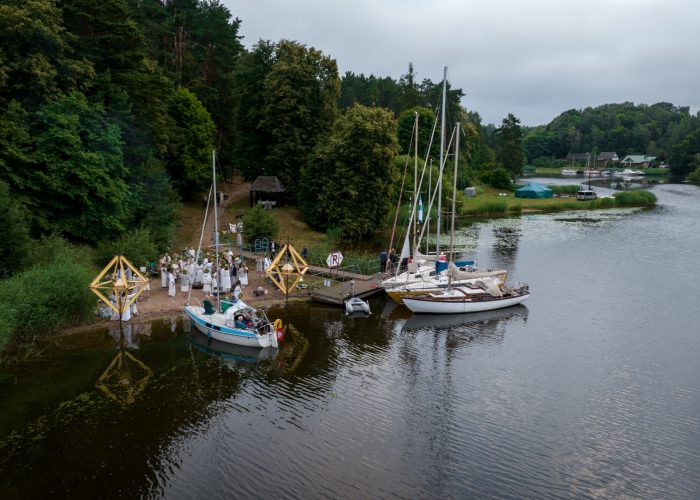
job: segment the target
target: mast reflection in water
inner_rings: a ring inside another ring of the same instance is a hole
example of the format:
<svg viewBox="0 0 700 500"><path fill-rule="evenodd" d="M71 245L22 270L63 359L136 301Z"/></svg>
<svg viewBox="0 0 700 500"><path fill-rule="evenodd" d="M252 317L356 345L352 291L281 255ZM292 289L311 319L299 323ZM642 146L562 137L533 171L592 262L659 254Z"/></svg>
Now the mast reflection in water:
<svg viewBox="0 0 700 500"><path fill-rule="evenodd" d="M472 238L469 249L482 268L509 267L509 280L527 280L535 291L526 306L460 317L413 317L407 310L383 299L373 299L371 317L346 317L341 310L297 302L269 312L291 326L285 342L277 352L228 352L189 332L179 320L154 321L149 328L132 328L130 353L153 372L129 405L121 405L94 386L118 353L106 329L57 339L37 359L4 368L0 392L0 498L45 498L51 495L96 498L359 498L378 497L695 498L700 490L700 416L699 337L700 293L695 286L684 286L681 293L664 293L658 282L691 284L700 236L700 190L692 185L654 187L661 205L653 210L615 210L556 215L528 214L521 218L474 223L464 228L457 241Z"/></svg>

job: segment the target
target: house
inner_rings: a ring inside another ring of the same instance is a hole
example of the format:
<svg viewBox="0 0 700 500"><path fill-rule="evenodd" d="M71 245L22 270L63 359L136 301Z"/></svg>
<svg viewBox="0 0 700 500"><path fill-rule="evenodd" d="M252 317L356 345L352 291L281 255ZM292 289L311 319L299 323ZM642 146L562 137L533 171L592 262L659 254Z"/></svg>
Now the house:
<svg viewBox="0 0 700 500"><path fill-rule="evenodd" d="M607 167L610 162L615 164L619 162L619 158L615 152L600 152L596 157L596 166L599 166L603 168Z"/></svg>
<svg viewBox="0 0 700 500"><path fill-rule="evenodd" d="M652 162L657 158L653 156L639 155L629 155L624 157L620 163L625 167L631 167L644 168L649 167Z"/></svg>
<svg viewBox="0 0 700 500"><path fill-rule="evenodd" d="M285 188L279 179L275 176L259 176L251 185L249 189L250 193L250 206L252 207L257 203L269 208L282 205L284 201Z"/></svg>

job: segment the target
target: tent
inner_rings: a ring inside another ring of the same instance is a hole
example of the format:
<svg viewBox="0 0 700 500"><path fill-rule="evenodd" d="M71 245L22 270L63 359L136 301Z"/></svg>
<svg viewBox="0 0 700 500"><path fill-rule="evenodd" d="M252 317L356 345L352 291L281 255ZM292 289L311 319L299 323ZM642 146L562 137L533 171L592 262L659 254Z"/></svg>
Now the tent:
<svg viewBox="0 0 700 500"><path fill-rule="evenodd" d="M515 198L552 198L553 194L552 190L540 184L533 182L520 188L515 191Z"/></svg>

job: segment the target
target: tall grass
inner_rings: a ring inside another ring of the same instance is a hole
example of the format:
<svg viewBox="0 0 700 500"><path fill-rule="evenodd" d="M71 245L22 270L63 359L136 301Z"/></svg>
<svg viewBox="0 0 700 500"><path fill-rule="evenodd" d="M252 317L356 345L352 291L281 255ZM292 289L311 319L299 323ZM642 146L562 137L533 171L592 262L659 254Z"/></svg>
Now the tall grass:
<svg viewBox="0 0 700 500"><path fill-rule="evenodd" d="M547 185L547 188L551 189L555 194L576 194L580 189L580 184L574 185Z"/></svg>
<svg viewBox="0 0 700 500"><path fill-rule="evenodd" d="M61 255L51 262L37 264L29 269L1 282L0 283L0 350L13 340L23 340L52 333L55 329L90 317L94 310L95 298L87 287L92 278L92 269L69 255Z"/></svg>
<svg viewBox="0 0 700 500"><path fill-rule="evenodd" d="M508 199L504 198L499 198L495 199L486 199L478 200L474 203L465 204L462 209L461 213L464 215L475 215L492 216L505 215L508 211Z"/></svg>
<svg viewBox="0 0 700 500"><path fill-rule="evenodd" d="M620 207L624 207L655 206L657 199L655 195L649 191L643 190L630 191L618 192L613 195L615 197L616 205Z"/></svg>

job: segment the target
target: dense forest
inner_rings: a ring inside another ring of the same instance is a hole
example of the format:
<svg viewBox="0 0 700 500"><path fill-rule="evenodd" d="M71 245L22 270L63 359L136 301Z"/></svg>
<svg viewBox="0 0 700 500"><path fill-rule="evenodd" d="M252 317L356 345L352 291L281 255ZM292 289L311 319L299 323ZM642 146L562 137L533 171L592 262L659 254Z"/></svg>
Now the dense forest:
<svg viewBox="0 0 700 500"><path fill-rule="evenodd" d="M14 273L29 264L24 250L43 237L59 235L68 241L95 246L117 241L136 230L158 250L167 248L177 222L176 211L180 201L197 196L208 186L211 149L216 148L224 176L238 174L251 181L261 174L279 176L290 192L294 193L308 223L317 228L338 227L346 237L361 237L384 218L399 187L400 166L393 158L409 150L416 113L420 124L419 151L424 157L440 106L441 82L417 79L412 63L399 79L350 73L340 76L334 58L300 42L260 40L247 51L241 42L240 21L217 0L3 0L0 9L0 191L9 211L1 240L0 276ZM662 103L649 106L626 103L564 113L546 126L522 129L516 116L508 115L499 126L483 125L478 113L461 107L462 89L448 87L446 111L450 131L456 121L462 122L463 173L459 183L486 182L501 186L520 173L525 162L545 162L574 151L613 150L619 154L644 153L668 161L679 174L697 168L700 149L700 119L684 108ZM440 144L434 140L430 154L435 158ZM375 203L378 192L387 203Z"/></svg>
<svg viewBox="0 0 700 500"><path fill-rule="evenodd" d="M569 153L613 151L621 158L629 154L643 154L656 157L661 162L668 162L675 173L685 175L700 166L698 155L700 151L700 116L689 114L689 107L678 107L668 103L659 103L651 105L637 104L627 102L564 112L547 125L528 129L522 142L528 162L546 164L555 159L565 158Z"/></svg>

